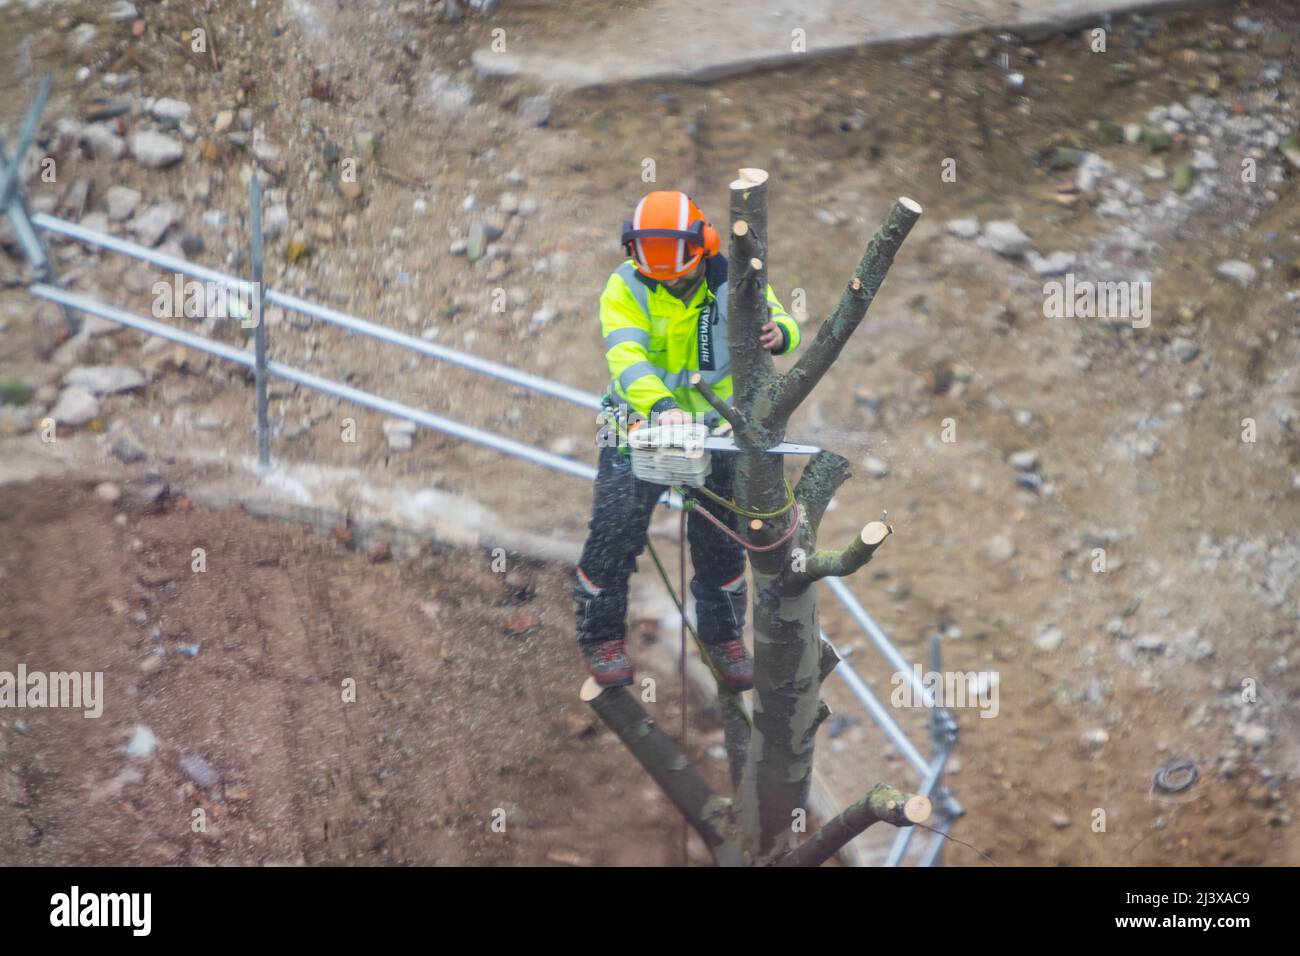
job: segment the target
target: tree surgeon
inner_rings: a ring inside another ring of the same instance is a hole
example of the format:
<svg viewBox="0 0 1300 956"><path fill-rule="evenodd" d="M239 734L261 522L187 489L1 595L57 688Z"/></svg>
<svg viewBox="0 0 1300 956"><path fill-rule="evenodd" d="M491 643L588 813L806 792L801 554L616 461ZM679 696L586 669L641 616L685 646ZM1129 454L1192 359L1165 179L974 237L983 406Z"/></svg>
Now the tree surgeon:
<svg viewBox="0 0 1300 956"><path fill-rule="evenodd" d="M664 426L698 420L713 428L722 418L690 383L697 372L719 398L733 394L727 326L727 259L720 251L720 238L690 197L679 191L655 191L641 199L620 237L628 259L610 276L600 300L601 329L612 381L606 395L590 532L576 570L577 634L581 651L595 680L604 688L632 684L634 671L625 646L629 578L646 543L650 518L664 488L634 476L622 426L632 430L647 421ZM744 548L693 511L688 518L688 537L695 574L691 583L700 638L720 678L732 691L748 690L753 686L753 661L742 639L747 607ZM799 328L767 286L768 321L760 327L759 344L773 354L789 354L799 345ZM706 487L725 501L733 496L733 456L714 455ZM696 503L736 530L736 515L709 500Z"/></svg>

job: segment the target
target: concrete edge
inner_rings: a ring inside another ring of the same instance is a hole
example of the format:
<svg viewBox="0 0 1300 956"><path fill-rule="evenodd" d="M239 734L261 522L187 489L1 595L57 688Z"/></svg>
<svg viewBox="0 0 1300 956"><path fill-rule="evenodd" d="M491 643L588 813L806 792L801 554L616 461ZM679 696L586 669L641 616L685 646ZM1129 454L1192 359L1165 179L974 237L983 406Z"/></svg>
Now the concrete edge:
<svg viewBox="0 0 1300 956"><path fill-rule="evenodd" d="M539 54L503 59L500 54L483 49L472 51L471 62L482 77L545 77L547 83L573 91L588 90L655 82L703 83L807 63L812 59L821 59L867 49L929 43L942 39L964 37L988 31L1003 30L1013 32L1027 39L1037 39L1057 33L1067 33L1097 22L1103 17L1153 13L1166 13L1231 5L1236 0L1143 0L1125 7L1077 14L1064 18L1006 22L991 21L975 26L905 36L867 37L853 42L810 49L802 53L786 53L746 58L704 67L691 72L665 71L608 79L582 79L582 69L567 71L552 58Z"/></svg>

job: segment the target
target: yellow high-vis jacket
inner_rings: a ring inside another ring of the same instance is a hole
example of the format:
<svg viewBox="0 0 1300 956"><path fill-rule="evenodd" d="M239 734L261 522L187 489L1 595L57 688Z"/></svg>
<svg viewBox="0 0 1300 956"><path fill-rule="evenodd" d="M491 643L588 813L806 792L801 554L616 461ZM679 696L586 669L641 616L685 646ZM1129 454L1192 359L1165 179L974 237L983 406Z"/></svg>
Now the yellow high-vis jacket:
<svg viewBox="0 0 1300 956"><path fill-rule="evenodd" d="M727 326L727 263L723 254L707 258L706 277L689 304L682 301L656 281L641 274L630 259L611 275L600 300L600 316L607 361L612 379L607 398L646 417L676 407L695 415L718 416L689 383L696 371L721 399L729 399L733 392ZM766 293L770 317L784 333L784 344L777 354L793 352L801 340L798 325L784 309L769 284Z"/></svg>

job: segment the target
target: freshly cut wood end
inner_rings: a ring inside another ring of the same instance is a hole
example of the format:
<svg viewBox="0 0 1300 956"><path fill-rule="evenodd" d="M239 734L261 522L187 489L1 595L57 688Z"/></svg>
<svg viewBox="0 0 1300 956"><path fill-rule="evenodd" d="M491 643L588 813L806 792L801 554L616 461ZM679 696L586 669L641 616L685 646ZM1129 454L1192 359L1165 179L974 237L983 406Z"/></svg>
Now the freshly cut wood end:
<svg viewBox="0 0 1300 956"><path fill-rule="evenodd" d="M751 530L756 531L760 531L763 527L763 522L759 519L755 518L750 521L750 526Z"/></svg>
<svg viewBox="0 0 1300 956"><path fill-rule="evenodd" d="M922 208L920 204L913 200L907 197L899 197L898 202L906 209L918 216L922 214Z"/></svg>
<svg viewBox="0 0 1300 956"><path fill-rule="evenodd" d="M580 699L584 702L590 702L599 696L605 690L596 681L593 677L588 677L580 689Z"/></svg>
<svg viewBox="0 0 1300 956"><path fill-rule="evenodd" d="M698 373L691 374L690 383L693 386L698 386L702 380L702 376Z"/></svg>
<svg viewBox="0 0 1300 956"><path fill-rule="evenodd" d="M888 525L883 522L877 521L873 521L864 526L860 535L862 543L869 546L879 545L882 541L892 533L892 529Z"/></svg>
<svg viewBox="0 0 1300 956"><path fill-rule="evenodd" d="M860 279L855 276L851 281L850 286L851 284L852 289L856 291L862 289L862 283Z"/></svg>
<svg viewBox="0 0 1300 956"><path fill-rule="evenodd" d="M730 189L734 191L744 191L764 184L768 178L768 173L764 170L756 168L741 168L738 172L739 177L730 184Z"/></svg>
<svg viewBox="0 0 1300 956"><path fill-rule="evenodd" d="M916 795L907 800L903 809L905 818L915 824L923 823L930 818L932 810L932 803L926 796Z"/></svg>
<svg viewBox="0 0 1300 956"><path fill-rule="evenodd" d="M747 234L749 230L748 223L742 219L737 219L733 225L733 233L737 236L743 236Z"/></svg>
<svg viewBox="0 0 1300 956"><path fill-rule="evenodd" d="M759 258L755 257L750 260L750 267L755 271L760 271L763 266L763 261Z"/></svg>

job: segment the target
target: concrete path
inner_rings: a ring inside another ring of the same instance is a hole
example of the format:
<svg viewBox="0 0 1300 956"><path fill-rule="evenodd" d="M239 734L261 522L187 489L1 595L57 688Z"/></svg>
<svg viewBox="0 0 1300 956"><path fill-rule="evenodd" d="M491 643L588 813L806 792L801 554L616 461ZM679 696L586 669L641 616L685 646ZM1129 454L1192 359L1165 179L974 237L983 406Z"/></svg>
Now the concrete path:
<svg viewBox="0 0 1300 956"><path fill-rule="evenodd" d="M505 30L505 50L479 49L473 56L474 65L485 75L527 75L547 84L576 87L659 79L704 80L768 67L798 63L799 59L879 44L949 35L1002 27L1021 33L1067 29L1102 23L1106 14L1214 5L1224 0L751 0L741 3L731 0L646 0L594 24L581 21L578 6L572 19L559 19L545 27L511 28L509 3L504 4L498 21Z"/></svg>

